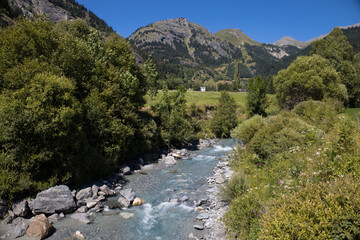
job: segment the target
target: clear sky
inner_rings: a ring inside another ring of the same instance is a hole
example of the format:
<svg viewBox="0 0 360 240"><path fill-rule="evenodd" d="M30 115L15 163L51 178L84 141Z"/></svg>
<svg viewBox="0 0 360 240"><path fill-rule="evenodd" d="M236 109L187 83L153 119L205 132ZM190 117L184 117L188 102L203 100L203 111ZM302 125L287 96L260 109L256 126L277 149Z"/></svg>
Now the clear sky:
<svg viewBox="0 0 360 240"><path fill-rule="evenodd" d="M124 37L130 36L136 29L147 25L156 21L174 18L183 17L187 18L191 22L197 23L203 26L213 33L225 28L238 28L242 30L253 39L260 42L268 43L272 43L284 36L290 36L301 41L305 41L323 34L329 33L334 26L345 26L360 23L360 0L180 0L176 1L166 0L76 0L104 20L118 33Z"/></svg>

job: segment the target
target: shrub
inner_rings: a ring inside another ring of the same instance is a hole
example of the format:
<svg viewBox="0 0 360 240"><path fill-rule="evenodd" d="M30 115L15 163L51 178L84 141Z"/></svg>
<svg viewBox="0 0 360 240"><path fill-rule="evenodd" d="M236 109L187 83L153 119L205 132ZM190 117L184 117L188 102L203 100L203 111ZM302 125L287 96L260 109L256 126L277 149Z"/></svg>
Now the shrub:
<svg viewBox="0 0 360 240"><path fill-rule="evenodd" d="M258 115L256 115L251 118L238 125L235 129L232 130L231 135L232 138L236 138L241 140L242 142L246 144L250 142L250 141L254 136L265 124L265 119Z"/></svg>
<svg viewBox="0 0 360 240"><path fill-rule="evenodd" d="M316 126L322 129L330 129L335 121L334 121L336 117L337 113L337 112L334 106L328 103L324 102L309 100L310 101L303 102L297 105L292 111L295 113L302 119L308 123Z"/></svg>
<svg viewBox="0 0 360 240"><path fill-rule="evenodd" d="M251 140L248 145L250 151L257 154L261 158L263 162L266 162L269 158L274 156L274 155L288 150L292 147L299 147L303 146L306 142L309 131L311 132L314 128L293 114L285 112L277 116L272 116L267 119L265 124L254 136Z"/></svg>
<svg viewBox="0 0 360 240"><path fill-rule="evenodd" d="M357 179L342 177L331 182L316 184L310 184L300 191L291 195L285 195L277 200L274 200L268 208L266 213L260 221L261 229L260 239L358 239L360 236L360 186Z"/></svg>

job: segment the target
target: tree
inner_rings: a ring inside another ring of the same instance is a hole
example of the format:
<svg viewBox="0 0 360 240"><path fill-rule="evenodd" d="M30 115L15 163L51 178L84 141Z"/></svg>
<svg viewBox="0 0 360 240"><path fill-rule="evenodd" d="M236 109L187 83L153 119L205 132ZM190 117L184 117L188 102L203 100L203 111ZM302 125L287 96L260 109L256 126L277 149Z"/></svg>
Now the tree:
<svg viewBox="0 0 360 240"><path fill-rule="evenodd" d="M267 97L266 96L266 87L264 82L259 75L258 77L257 75L256 79L251 78L249 81L247 89L248 94L247 95L247 102L248 110L250 117L256 115L266 116L266 111L265 113Z"/></svg>
<svg viewBox="0 0 360 240"><path fill-rule="evenodd" d="M156 96L158 91L159 84L158 81L158 74L156 69L156 65L154 64L152 60L152 56L151 55L143 65L143 70L147 83L148 93L150 97L150 109L152 106L152 97Z"/></svg>
<svg viewBox="0 0 360 240"><path fill-rule="evenodd" d="M177 91L169 93L168 89L164 87L161 97L159 101L154 107L154 111L158 116L160 120L160 127L161 135L164 141L169 147L174 146L179 147L193 139L193 129L190 122L190 118L186 112L186 101L185 96L186 88L179 88Z"/></svg>
<svg viewBox="0 0 360 240"><path fill-rule="evenodd" d="M240 86L241 80L240 75L239 64L237 61L235 65L234 79L233 82L234 80L233 87L235 91L237 91L241 88L241 84Z"/></svg>
<svg viewBox="0 0 360 240"><path fill-rule="evenodd" d="M318 55L314 55L307 57L309 56L298 57L287 69L280 71L273 81L276 89L276 95L280 106L286 109L291 109L300 102L311 99L316 100L320 100L328 98L332 98L343 102L347 102L347 94L346 87L341 83L339 75L328 60Z"/></svg>
<svg viewBox="0 0 360 240"><path fill-rule="evenodd" d="M326 38L316 41L312 45L312 54L316 54L321 56L329 60L331 64L339 74L342 83L346 86L348 94L349 102L349 106L352 107L360 106L360 100L358 100L360 93L360 80L356 78L355 70L352 64L353 58L353 49L351 45L339 27L335 27L331 32Z"/></svg>
<svg viewBox="0 0 360 240"><path fill-rule="evenodd" d="M224 91L222 91L219 99L219 103L217 109L214 114L214 116L211 120L210 125L210 127L212 131L217 137L221 137L221 138L230 136L230 131L237 126L238 122L237 111L236 113L237 107L235 100L230 96L228 92Z"/></svg>

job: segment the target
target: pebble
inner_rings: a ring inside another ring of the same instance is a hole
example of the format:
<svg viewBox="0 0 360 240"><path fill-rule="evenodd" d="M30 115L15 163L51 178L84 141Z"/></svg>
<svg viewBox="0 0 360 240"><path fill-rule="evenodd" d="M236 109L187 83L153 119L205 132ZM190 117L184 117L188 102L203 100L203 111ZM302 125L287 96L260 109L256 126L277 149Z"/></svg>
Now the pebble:
<svg viewBox="0 0 360 240"><path fill-rule="evenodd" d="M193 225L194 228L198 230L203 230L204 229L204 225L200 224L197 224Z"/></svg>

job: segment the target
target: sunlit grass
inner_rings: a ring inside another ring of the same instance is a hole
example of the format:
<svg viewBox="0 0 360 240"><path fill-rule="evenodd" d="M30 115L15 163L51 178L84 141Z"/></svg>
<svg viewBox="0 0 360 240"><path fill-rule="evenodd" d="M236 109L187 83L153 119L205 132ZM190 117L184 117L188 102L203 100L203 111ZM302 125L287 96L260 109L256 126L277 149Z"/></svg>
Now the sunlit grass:
<svg viewBox="0 0 360 240"><path fill-rule="evenodd" d="M348 108L345 110L345 114L346 114L352 118L353 120L357 120L356 116L355 115L355 114L360 117L360 108Z"/></svg>

